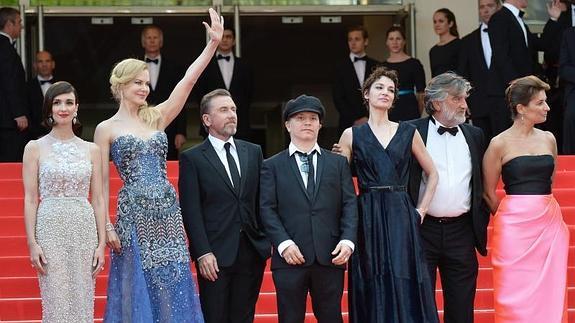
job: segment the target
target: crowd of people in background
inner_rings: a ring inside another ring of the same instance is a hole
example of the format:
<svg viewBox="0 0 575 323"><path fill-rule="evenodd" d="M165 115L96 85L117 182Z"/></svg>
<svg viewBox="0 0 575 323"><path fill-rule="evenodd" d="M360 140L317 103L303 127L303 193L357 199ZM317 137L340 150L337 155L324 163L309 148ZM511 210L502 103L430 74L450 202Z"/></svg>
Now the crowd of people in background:
<svg viewBox="0 0 575 323"><path fill-rule="evenodd" d="M421 62L407 54L405 30L394 25L385 33L389 58L383 63L367 56L368 31L357 25L347 31L348 54L336 67L332 96L339 115L340 140L327 150L319 146L318 138L327 111L316 96L302 95L287 101L281 116L290 141L286 149L264 161L261 147L250 142L249 110L253 84L250 68L232 52L236 35L213 9L209 10L210 24L204 23L209 39L201 55L184 71L161 54L163 35L159 26L146 26L141 34L144 57L119 61L110 73L110 89L118 105L117 113L97 125L93 144L80 139L79 96L71 83L54 79L55 61L48 51L37 52L34 67L38 75L25 83L24 70L13 44L21 32L21 14L13 8L0 8L0 161L23 161L26 231L32 265L39 273L44 322L93 322L94 277L104 268L106 244L112 251L104 322L252 322L267 260L271 257L271 271L276 290L279 322L304 322L308 292L318 322L343 322L341 307L345 268L349 273L349 322L440 322L434 297L438 271L443 291L444 323L473 322L479 262L476 254L487 255L487 226L493 213L492 257L496 322L563 322L567 316L566 288L569 232L551 190L558 152L575 154L575 0L553 1L547 5L549 17L541 36L531 33L522 18L528 0L478 0L480 27L460 40L454 13L445 7L433 14L433 27L440 40L429 50L432 78L427 84ZM179 154L187 135L184 107L192 90L201 92L200 113L204 142ZM110 159L122 177L115 222L108 216ZM179 157L179 199L166 174L166 159ZM501 177L507 195L501 200L495 193ZM190 270L190 260L196 263L199 292ZM537 60L538 51L545 52L544 69ZM357 177L358 196L354 190L352 174ZM553 109L561 118L550 120Z"/></svg>

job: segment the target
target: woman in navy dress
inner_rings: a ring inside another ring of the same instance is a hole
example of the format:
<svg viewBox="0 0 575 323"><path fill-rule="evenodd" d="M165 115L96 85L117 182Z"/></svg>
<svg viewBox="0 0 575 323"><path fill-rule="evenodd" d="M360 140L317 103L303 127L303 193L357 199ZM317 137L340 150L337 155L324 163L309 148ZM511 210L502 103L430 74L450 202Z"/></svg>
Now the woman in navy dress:
<svg viewBox="0 0 575 323"><path fill-rule="evenodd" d="M350 261L349 276L349 300L350 322L395 322L439 322L435 303L434 290L427 269L419 231L419 226L433 196L438 180L437 172L420 136L415 127L406 122L396 123L388 120L388 112L395 100L398 81L396 73L381 66L375 70L364 83L362 92L369 109L369 119L366 124L344 130L339 143L341 152L351 163L357 176L360 190L359 207L358 243ZM409 167L412 156L422 165L427 181L426 190L420 203L415 208L406 190L409 176Z"/></svg>

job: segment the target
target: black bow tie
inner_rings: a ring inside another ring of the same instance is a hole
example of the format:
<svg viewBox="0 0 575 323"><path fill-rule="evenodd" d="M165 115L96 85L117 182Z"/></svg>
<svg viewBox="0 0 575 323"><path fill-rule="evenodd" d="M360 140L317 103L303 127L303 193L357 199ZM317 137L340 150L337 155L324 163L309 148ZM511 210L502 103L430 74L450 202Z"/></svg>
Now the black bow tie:
<svg viewBox="0 0 575 323"><path fill-rule="evenodd" d="M519 12L519 17L522 18L525 14L525 12L521 10Z"/></svg>
<svg viewBox="0 0 575 323"><path fill-rule="evenodd" d="M447 132L454 136L456 135L458 131L458 127L454 127L448 128L443 126L439 126L438 130L437 130L440 135L442 135L446 132Z"/></svg>
<svg viewBox="0 0 575 323"><path fill-rule="evenodd" d="M366 56L360 57L355 56L354 58L354 62L361 61L366 61Z"/></svg>
<svg viewBox="0 0 575 323"><path fill-rule="evenodd" d="M145 62L148 63L152 63L157 64L159 63L159 59L156 58L156 59L145 58Z"/></svg>
<svg viewBox="0 0 575 323"><path fill-rule="evenodd" d="M488 33L488 28L485 28L481 31Z"/></svg>
<svg viewBox="0 0 575 323"><path fill-rule="evenodd" d="M223 56L225 55L218 54L217 56L217 60L219 60L223 59L229 62L231 57L229 55L227 56Z"/></svg>
<svg viewBox="0 0 575 323"><path fill-rule="evenodd" d="M39 80L40 85L43 85L48 83L49 84L53 83L52 82L52 79L48 79L50 80Z"/></svg>

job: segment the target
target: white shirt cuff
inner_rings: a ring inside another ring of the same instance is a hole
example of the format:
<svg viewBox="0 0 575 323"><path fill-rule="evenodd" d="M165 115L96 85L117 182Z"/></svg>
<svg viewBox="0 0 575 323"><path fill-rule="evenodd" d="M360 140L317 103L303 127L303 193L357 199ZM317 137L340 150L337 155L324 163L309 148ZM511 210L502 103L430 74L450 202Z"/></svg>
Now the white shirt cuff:
<svg viewBox="0 0 575 323"><path fill-rule="evenodd" d="M214 253L210 252L208 253L207 253L197 258L197 262L198 261L203 258Z"/></svg>
<svg viewBox="0 0 575 323"><path fill-rule="evenodd" d="M280 243L278 247L277 247L279 255L283 258L283 251L288 247L296 243L293 240L289 239L290 240L286 240Z"/></svg>
<svg viewBox="0 0 575 323"><path fill-rule="evenodd" d="M354 251L355 247L354 243L352 241L345 239L344 239L339 242L340 243L345 244L347 246L351 248L352 252Z"/></svg>

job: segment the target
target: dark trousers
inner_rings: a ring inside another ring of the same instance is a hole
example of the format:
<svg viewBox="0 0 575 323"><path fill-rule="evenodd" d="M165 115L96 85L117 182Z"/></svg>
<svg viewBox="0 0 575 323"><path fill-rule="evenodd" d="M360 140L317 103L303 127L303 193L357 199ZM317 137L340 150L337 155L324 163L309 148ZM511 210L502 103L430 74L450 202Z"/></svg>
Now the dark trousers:
<svg viewBox="0 0 575 323"><path fill-rule="evenodd" d="M24 148L27 142L27 132L21 132L15 129L14 130L8 129L0 129L0 162L22 162Z"/></svg>
<svg viewBox="0 0 575 323"><path fill-rule="evenodd" d="M436 283L436 272L439 268L443 292L444 304L444 323L460 323L473 322L473 313L478 271L478 262L475 250L474 236L471 216L466 214L451 222L440 222L428 215L419 229L423 240L429 272L434 287Z"/></svg>
<svg viewBox="0 0 575 323"><path fill-rule="evenodd" d="M343 293L344 275L344 270L339 268L324 266L315 263L310 266L304 267L296 266L274 270L272 274L276 289L279 323L303 323L305 318L307 294L310 292L314 314L319 323L342 323L343 321L341 310L341 301Z"/></svg>
<svg viewBox="0 0 575 323"><path fill-rule="evenodd" d="M210 323L249 323L253 322L255 313L255 307L259 294L266 263L258 254L247 237L242 233L240 236L240 243L237 258L233 265L228 267L219 267L218 278L214 283L203 278L198 273L198 281L202 311L204 315L205 322Z"/></svg>

